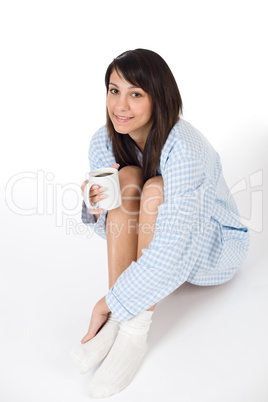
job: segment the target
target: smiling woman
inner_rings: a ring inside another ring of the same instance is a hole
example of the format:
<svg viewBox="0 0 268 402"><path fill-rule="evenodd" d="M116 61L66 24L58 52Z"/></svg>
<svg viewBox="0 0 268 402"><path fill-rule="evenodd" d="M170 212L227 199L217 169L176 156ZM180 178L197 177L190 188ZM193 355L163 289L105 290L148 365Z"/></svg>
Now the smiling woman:
<svg viewBox="0 0 268 402"><path fill-rule="evenodd" d="M147 337L154 310L158 302L166 297L186 282L205 286L222 284L234 276L246 256L249 246L249 229L242 224L237 207L224 179L219 155L203 134L181 117L182 105L180 93L173 75L166 62L155 52L143 48L126 52L114 59L107 69L105 79L107 94L106 125L100 128L93 136L90 143L89 156L91 170L112 166L118 169L122 202L121 206L110 211L89 209L83 201L82 219L85 224L93 227L97 234L107 240L109 283L109 292L96 303L92 313L89 328L73 356L82 373L104 360L94 376L91 386L91 396L99 398L109 396L120 391L129 384L147 350ZM92 186L89 195L91 204L99 201L105 194L105 189ZM84 182L81 187L83 191L88 182ZM228 229L228 238L222 234Z"/></svg>
<svg viewBox="0 0 268 402"><path fill-rule="evenodd" d="M151 96L141 88L136 86L129 86L129 82L124 79L122 75L119 75L117 71L113 70L110 77L109 88L107 95L107 110L115 131L121 134L128 134L135 142L141 151L143 151L145 144L153 123L152 114L153 109Z"/></svg>
<svg viewBox="0 0 268 402"><path fill-rule="evenodd" d="M157 169L162 149L172 128L179 119L183 108L181 96L175 79L167 63L161 56L154 52L146 49L138 49L125 52L113 60L107 69L105 76L105 82L107 93L107 110L106 123L109 137L111 141L115 158L121 167L132 165L142 167L136 155L136 147L143 153L142 171L143 183L157 175ZM135 117L124 126L118 121L115 116ZM113 103L113 96L119 99Z"/></svg>

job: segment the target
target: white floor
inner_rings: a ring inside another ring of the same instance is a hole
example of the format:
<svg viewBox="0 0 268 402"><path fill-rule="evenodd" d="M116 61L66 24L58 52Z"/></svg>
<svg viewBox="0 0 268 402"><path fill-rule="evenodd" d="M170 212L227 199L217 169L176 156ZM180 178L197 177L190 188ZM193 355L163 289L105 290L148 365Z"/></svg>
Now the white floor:
<svg viewBox="0 0 268 402"><path fill-rule="evenodd" d="M87 330L92 309L97 301L106 293L108 280L107 271L106 242L94 234L89 240L86 235L66 234L66 228L57 228L53 223L53 217L43 216L18 216L6 208L2 224L4 234L1 273L1 329L0 400L4 402L83 401L89 400L88 389L94 371L85 375L78 375L68 353L82 338ZM268 402L267 380L268 376L268 328L267 317L268 297L267 248L265 232L261 234L252 232L250 253L233 281L217 287L201 287L185 284L159 303L154 313L149 335L149 350L131 384L120 393L111 397L116 401L156 401L253 402Z"/></svg>

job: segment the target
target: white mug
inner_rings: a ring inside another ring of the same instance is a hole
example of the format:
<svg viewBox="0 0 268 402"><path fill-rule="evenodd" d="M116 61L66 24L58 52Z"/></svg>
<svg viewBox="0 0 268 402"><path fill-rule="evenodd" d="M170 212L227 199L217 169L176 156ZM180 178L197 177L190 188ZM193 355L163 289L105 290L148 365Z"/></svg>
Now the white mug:
<svg viewBox="0 0 268 402"><path fill-rule="evenodd" d="M111 210L121 206L121 195L119 179L118 174L118 170L110 167L111 168L102 168L91 171L87 173L87 180L89 180L84 190L84 199L86 206L90 209L96 209L101 208L105 210ZM95 203L90 203L89 193L90 189L93 184L96 184L104 188L104 192L105 198L100 200Z"/></svg>

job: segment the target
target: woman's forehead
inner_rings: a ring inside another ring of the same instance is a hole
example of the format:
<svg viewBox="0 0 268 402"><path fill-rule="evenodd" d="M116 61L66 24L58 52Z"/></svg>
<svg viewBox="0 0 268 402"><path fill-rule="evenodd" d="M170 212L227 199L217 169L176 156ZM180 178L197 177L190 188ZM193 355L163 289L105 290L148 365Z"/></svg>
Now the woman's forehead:
<svg viewBox="0 0 268 402"><path fill-rule="evenodd" d="M119 83L129 87L129 89L136 88L140 88L140 86L136 83L133 84L133 83L129 81L119 72L119 73L114 69L111 74L110 76L109 83L112 84L117 84Z"/></svg>

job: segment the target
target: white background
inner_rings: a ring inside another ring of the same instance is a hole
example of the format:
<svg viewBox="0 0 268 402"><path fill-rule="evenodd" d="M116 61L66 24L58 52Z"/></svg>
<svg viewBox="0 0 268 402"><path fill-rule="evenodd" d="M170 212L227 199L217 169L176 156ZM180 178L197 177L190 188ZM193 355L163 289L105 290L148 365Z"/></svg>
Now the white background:
<svg viewBox="0 0 268 402"><path fill-rule="evenodd" d="M0 161L1 200L0 349L0 398L2 402L28 401L88 401L88 389L93 372L84 376L77 375L68 353L86 334L93 306L108 290L106 242L80 224L80 186L88 169L87 152L91 136L105 121L105 97L104 74L109 63L123 51L140 47L156 51L167 61L177 81L184 104L184 118L201 131L220 154L226 181L234 196L244 223L250 228L251 242L250 251L237 276L227 284L216 287L201 287L185 284L159 303L154 313L148 339L149 351L130 385L112 399L120 401L195 401L264 402L268 400L267 378L268 374L267 319L268 300L267 247L267 183L268 103L267 18L265 1L164 1L60 1L1 1L0 12L1 61L0 66L1 138Z"/></svg>

